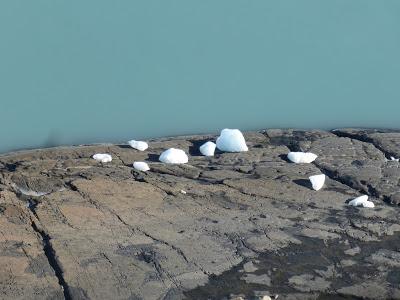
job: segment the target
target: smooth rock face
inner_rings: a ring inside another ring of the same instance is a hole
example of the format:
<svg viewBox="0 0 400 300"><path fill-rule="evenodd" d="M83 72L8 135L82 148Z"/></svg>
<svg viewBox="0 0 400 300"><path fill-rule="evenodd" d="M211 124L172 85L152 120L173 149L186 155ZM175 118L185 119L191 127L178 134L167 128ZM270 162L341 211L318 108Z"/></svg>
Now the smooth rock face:
<svg viewBox="0 0 400 300"><path fill-rule="evenodd" d="M128 143L131 147L140 151L146 151L144 150L148 149L148 144L146 142L142 141L131 140L129 141L128 142Z"/></svg>
<svg viewBox="0 0 400 300"><path fill-rule="evenodd" d="M312 153L306 152L308 153L300 152L289 152L287 156L289 160L295 163L310 163L314 161L318 156Z"/></svg>
<svg viewBox="0 0 400 300"><path fill-rule="evenodd" d="M173 164L183 164L188 162L188 157L184 151L180 149L170 148L162 153L159 158L160 161L164 163Z"/></svg>
<svg viewBox="0 0 400 300"><path fill-rule="evenodd" d="M94 159L103 163L111 162L112 160L112 156L108 154L102 154L101 153L93 155L93 159Z"/></svg>
<svg viewBox="0 0 400 300"><path fill-rule="evenodd" d="M314 175L309 177L309 179L312 185L312 188L317 191L321 189L324 185L325 181L325 177L327 177L323 174L318 174L320 175Z"/></svg>
<svg viewBox="0 0 400 300"><path fill-rule="evenodd" d="M280 299L400 299L399 274L400 217L399 164L389 156L400 157L400 132L347 129L332 132L317 130L269 129L264 131L243 133L250 151L237 153L217 153L212 157L199 156L198 149L206 141L215 140L215 136L190 136L152 140L150 148L144 152L117 145L100 145L34 150L0 156L0 299L240 299L261 299L266 295L278 295ZM169 164L158 162L159 155L168 148L182 149L190 159L187 164ZM287 152L314 152L319 158L312 164L294 164L287 161ZM374 209L350 206L348 201L364 194L376 205ZM317 174L327 174L324 187L317 192L310 188L310 177ZM94 153L109 153L113 155L113 163L101 164L90 157ZM144 162L151 165L151 172L139 172L132 168L132 162Z"/></svg>
<svg viewBox="0 0 400 300"><path fill-rule="evenodd" d="M217 138L216 143L216 147L220 150L226 152L239 152L248 151L248 146L247 148L246 142L242 133L237 129L223 129L221 132L220 136Z"/></svg>
<svg viewBox="0 0 400 300"><path fill-rule="evenodd" d="M199 148L199 149L202 155L203 154L205 156L214 156L214 153L216 148L216 144L210 141L209 141L205 143Z"/></svg>
<svg viewBox="0 0 400 300"><path fill-rule="evenodd" d="M145 162L134 162L133 165L134 169L139 170L137 171L142 171L146 172L146 171L150 170L150 169L149 165Z"/></svg>

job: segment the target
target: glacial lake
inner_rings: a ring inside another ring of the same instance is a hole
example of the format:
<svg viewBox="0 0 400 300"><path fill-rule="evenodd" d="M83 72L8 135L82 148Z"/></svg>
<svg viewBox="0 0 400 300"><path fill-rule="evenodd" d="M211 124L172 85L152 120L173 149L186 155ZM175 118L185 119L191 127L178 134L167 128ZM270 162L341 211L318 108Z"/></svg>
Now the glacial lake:
<svg viewBox="0 0 400 300"><path fill-rule="evenodd" d="M114 142L170 135L219 132L221 128L238 128L243 130L285 127L328 129L347 126L400 128L400 0L343 0L325 1L317 0L253 1L231 0L171 1L91 0L85 1L13 0L0 2L0 153L21 149L87 143Z"/></svg>

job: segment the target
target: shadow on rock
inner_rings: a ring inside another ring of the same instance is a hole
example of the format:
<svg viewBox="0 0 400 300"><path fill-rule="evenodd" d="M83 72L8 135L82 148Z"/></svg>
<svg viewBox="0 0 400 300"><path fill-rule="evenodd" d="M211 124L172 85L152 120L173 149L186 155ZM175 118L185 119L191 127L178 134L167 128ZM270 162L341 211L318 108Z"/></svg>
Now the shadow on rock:
<svg viewBox="0 0 400 300"><path fill-rule="evenodd" d="M195 140L191 141L192 144L193 145L189 147L189 154L192 156L203 156L200 151L199 148L205 143L211 140L209 139L202 139L200 140Z"/></svg>
<svg viewBox="0 0 400 300"><path fill-rule="evenodd" d="M312 185L310 181L311 180L305 179L297 179L292 181L294 182L294 183L301 186L308 188L312 190Z"/></svg>
<svg viewBox="0 0 400 300"><path fill-rule="evenodd" d="M293 163L287 158L287 154L282 154L278 156L280 157L278 158L280 158L284 161L289 163Z"/></svg>
<svg viewBox="0 0 400 300"><path fill-rule="evenodd" d="M149 154L147 160L147 161L154 162L159 162L159 155L157 154Z"/></svg>

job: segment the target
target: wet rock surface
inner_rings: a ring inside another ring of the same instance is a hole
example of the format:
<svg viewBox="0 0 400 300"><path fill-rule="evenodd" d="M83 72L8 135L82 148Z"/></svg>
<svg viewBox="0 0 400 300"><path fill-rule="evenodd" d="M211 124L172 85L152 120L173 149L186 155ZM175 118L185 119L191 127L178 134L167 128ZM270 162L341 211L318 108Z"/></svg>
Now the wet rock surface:
<svg viewBox="0 0 400 300"><path fill-rule="evenodd" d="M214 157L201 157L198 147L217 136L190 136L150 140L148 149L142 152L125 145L96 145L38 150L0 155L0 299L241 299L260 299L266 295L279 295L279 299L400 299L400 217L399 162L389 159L400 156L400 132L391 130L342 129L329 132L316 130L309 131L272 129L244 134L249 151L240 153L222 153L217 150ZM161 152L172 147L182 149L189 155L189 163L184 165L164 165L157 160ZM316 153L318 157L312 164L296 164L288 162L286 155L290 150ZM376 208L359 208L347 206L347 201L366 193L374 203ZM317 192L312 189L308 177L322 173L327 175L324 187ZM113 157L112 162L102 164L90 158L95 153L110 153ZM152 169L145 173L132 169L133 161L146 161Z"/></svg>

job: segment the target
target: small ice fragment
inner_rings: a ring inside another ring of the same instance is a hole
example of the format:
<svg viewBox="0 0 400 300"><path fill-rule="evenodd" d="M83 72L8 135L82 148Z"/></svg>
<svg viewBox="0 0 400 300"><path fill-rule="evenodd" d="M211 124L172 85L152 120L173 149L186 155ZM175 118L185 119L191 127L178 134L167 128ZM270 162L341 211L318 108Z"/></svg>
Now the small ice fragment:
<svg viewBox="0 0 400 300"><path fill-rule="evenodd" d="M363 195L361 196L360 196L354 199L349 202L349 205L357 206L361 205L366 201L368 201L368 197L367 195Z"/></svg>
<svg viewBox="0 0 400 300"><path fill-rule="evenodd" d="M150 170L150 168L146 162L134 162L133 165L134 169L136 169L136 170L145 172L149 170Z"/></svg>
<svg viewBox="0 0 400 300"><path fill-rule="evenodd" d="M188 157L184 151L180 149L171 148L162 152L159 158L160 161L164 163L175 164L183 164L188 162Z"/></svg>
<svg viewBox="0 0 400 300"><path fill-rule="evenodd" d="M312 185L312 188L317 191L319 190L323 187L325 180L326 176L324 174L320 174L318 175L314 175L309 177L309 179Z"/></svg>
<svg viewBox="0 0 400 300"><path fill-rule="evenodd" d="M366 201L363 203L363 207L368 208L374 208L375 206L373 202L371 201Z"/></svg>
<svg viewBox="0 0 400 300"><path fill-rule="evenodd" d="M368 197L367 195L363 195L354 199L349 202L349 205L356 206L360 206L368 208L373 208L375 206L373 202L372 201L368 201Z"/></svg>
<svg viewBox="0 0 400 300"><path fill-rule="evenodd" d="M227 152L239 152L248 151L248 148L245 141L243 134L237 129L223 129L221 132L220 136L217 138L216 142L216 146L219 150Z"/></svg>
<svg viewBox="0 0 400 300"><path fill-rule="evenodd" d="M111 162L112 160L112 156L108 154L99 154L101 153L93 155L93 159L94 159L103 163Z"/></svg>
<svg viewBox="0 0 400 300"><path fill-rule="evenodd" d="M179 191L183 194L187 194L187 192L183 190Z"/></svg>
<svg viewBox="0 0 400 300"><path fill-rule="evenodd" d="M210 141L204 143L199 149L201 153L205 156L213 156L215 151L216 145L216 144Z"/></svg>
<svg viewBox="0 0 400 300"><path fill-rule="evenodd" d="M142 141L131 140L129 141L128 142L128 143L131 147L140 151L143 151L147 149L148 148L148 144L146 142Z"/></svg>
<svg viewBox="0 0 400 300"><path fill-rule="evenodd" d="M316 154L309 152L289 152L287 156L287 158L291 161L295 163L310 163L314 161L318 156Z"/></svg>
<svg viewBox="0 0 400 300"><path fill-rule="evenodd" d="M273 297L266 295L262 297L261 300L274 300L278 299L279 296L277 295L271 296Z"/></svg>
<svg viewBox="0 0 400 300"><path fill-rule="evenodd" d="M398 157L396 160L396 158L392 156L389 158L393 161L395 161L399 162L400 159Z"/></svg>

